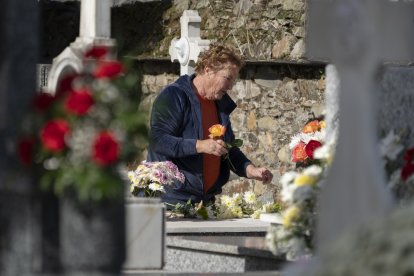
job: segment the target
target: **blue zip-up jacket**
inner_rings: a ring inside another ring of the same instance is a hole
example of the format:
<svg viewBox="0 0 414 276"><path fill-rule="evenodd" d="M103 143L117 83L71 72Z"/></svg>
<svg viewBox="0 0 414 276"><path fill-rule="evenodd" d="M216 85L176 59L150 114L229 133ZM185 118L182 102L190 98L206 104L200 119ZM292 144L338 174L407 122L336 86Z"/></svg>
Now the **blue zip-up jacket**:
<svg viewBox="0 0 414 276"><path fill-rule="evenodd" d="M166 187L166 193L162 195L162 200L170 204L185 203L190 199L193 203L202 201L207 202L213 200L215 195L221 193L223 185L228 181L230 173L230 166L227 160L222 157L219 176L212 188L205 194L203 187L203 161L202 154L196 152L196 140L203 140L203 133L200 103L192 87L192 81L195 75L183 75L175 82L167 86L160 92L153 105L150 123L150 142L148 152L147 161L172 161L185 176L185 183L180 183L173 187ZM236 104L226 93L221 100L215 101L219 115L220 124L226 127L224 141L229 142L235 139L231 126L229 115L236 108ZM250 162L237 146L229 149L229 157L235 169L234 173L240 176L246 177L245 169Z"/></svg>

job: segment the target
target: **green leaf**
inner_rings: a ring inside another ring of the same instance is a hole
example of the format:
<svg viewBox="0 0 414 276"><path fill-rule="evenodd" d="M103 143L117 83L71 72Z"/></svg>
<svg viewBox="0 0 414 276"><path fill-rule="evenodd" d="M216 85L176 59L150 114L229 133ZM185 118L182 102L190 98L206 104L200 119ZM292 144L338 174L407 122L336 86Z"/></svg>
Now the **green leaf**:
<svg viewBox="0 0 414 276"><path fill-rule="evenodd" d="M241 147L243 144L243 140L239 139L237 139L233 140L230 144L232 145L230 146L237 147Z"/></svg>

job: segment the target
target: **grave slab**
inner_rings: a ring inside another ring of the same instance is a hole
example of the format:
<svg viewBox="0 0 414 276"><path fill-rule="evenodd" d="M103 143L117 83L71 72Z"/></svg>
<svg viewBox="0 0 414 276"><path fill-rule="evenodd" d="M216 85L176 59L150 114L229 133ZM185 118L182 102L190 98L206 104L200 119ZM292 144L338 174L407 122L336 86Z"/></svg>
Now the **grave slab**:
<svg viewBox="0 0 414 276"><path fill-rule="evenodd" d="M284 256L275 256L268 250L265 239L266 233L270 224L275 222L274 215L266 221L250 218L219 220L176 219L167 219L166 225L167 235L166 243L167 247L166 254L166 264L163 271L182 273L199 273L203 272L214 273L243 273L251 271L258 271L277 272L286 264L286 260Z"/></svg>

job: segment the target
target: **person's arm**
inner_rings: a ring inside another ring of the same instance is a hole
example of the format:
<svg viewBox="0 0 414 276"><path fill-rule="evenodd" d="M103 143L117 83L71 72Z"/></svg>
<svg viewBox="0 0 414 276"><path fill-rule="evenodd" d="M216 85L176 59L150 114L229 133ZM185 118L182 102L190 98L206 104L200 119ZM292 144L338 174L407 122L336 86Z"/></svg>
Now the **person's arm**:
<svg viewBox="0 0 414 276"><path fill-rule="evenodd" d="M273 174L266 168L262 167L258 168L253 165L254 164L249 164L246 168L246 172L247 178L252 179L258 180L263 182L264 183L269 183L271 182L273 178Z"/></svg>
<svg viewBox="0 0 414 276"><path fill-rule="evenodd" d="M189 104L184 93L175 87L169 87L161 92L154 102L151 115L149 140L150 142L150 147L159 154L174 158L197 154L196 147L197 140L196 137L187 139L181 137L185 114Z"/></svg>
<svg viewBox="0 0 414 276"><path fill-rule="evenodd" d="M246 177L250 179L260 180L264 183L270 183L273 178L273 174L266 168L262 167L258 168L252 164L252 163L244 154L238 147L234 147L229 150L229 155L230 161L234 167L235 170L232 170L239 176ZM232 141L235 139L234 134L231 128L231 124L229 124L228 130Z"/></svg>

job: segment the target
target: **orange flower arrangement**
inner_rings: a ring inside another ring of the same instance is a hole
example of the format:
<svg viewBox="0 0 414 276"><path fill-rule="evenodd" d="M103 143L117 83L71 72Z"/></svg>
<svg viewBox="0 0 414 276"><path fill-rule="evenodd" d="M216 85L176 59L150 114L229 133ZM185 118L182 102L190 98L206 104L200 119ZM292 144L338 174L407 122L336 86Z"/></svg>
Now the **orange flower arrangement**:
<svg viewBox="0 0 414 276"><path fill-rule="evenodd" d="M314 120L305 125L302 130L303 133L312 133L316 131L320 131L321 129L325 128L325 123L324 121Z"/></svg>
<svg viewBox="0 0 414 276"><path fill-rule="evenodd" d="M292 153L292 161L296 163L308 163L314 160L313 155L314 151L318 148L322 146L321 140L322 142L324 138L324 132L321 131L325 129L325 122L322 120L317 120L317 119L309 122L302 128L302 132L296 135L292 141L291 145Z"/></svg>

